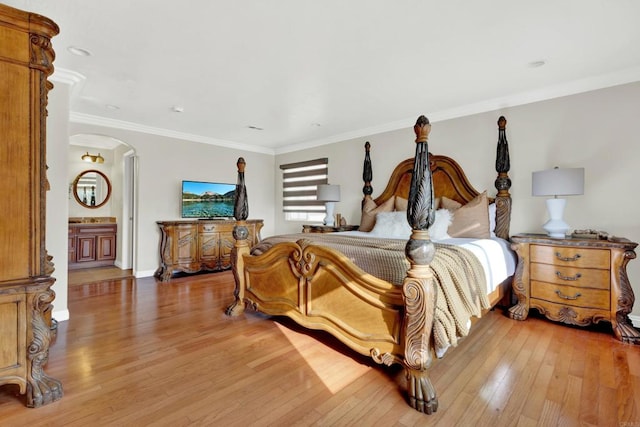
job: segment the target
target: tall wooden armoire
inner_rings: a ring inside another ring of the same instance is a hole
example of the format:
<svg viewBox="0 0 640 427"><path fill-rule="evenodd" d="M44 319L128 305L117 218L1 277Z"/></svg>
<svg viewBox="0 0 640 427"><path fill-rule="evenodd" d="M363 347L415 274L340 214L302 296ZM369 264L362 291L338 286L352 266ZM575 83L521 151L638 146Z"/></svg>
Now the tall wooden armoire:
<svg viewBox="0 0 640 427"><path fill-rule="evenodd" d="M46 78L53 72L54 51L49 40L59 32L58 26L47 18L0 4L0 385L17 383L21 394L26 394L27 406L36 407L61 399L63 393L61 383L45 374L43 369L48 359L50 343L55 336L51 316L51 304L55 296L51 288L54 280L51 276L53 264L45 248L45 197L48 186L46 174L45 136L47 93L53 86Z"/></svg>

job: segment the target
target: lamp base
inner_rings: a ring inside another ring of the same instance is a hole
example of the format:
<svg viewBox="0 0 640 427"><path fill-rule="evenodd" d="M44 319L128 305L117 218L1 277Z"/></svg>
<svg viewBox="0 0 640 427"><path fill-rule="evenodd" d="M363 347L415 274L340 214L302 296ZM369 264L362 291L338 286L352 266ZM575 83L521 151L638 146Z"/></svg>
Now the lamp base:
<svg viewBox="0 0 640 427"><path fill-rule="evenodd" d="M327 226L333 226L335 225L334 218L334 213L333 215L334 210L335 202L327 202L325 203L326 209L326 215L324 219L323 224Z"/></svg>
<svg viewBox="0 0 640 427"><path fill-rule="evenodd" d="M546 201L548 211L550 219L545 223L543 227L551 238L565 238L570 228L568 224L562 219L563 213L566 203L566 199L558 199L554 198Z"/></svg>

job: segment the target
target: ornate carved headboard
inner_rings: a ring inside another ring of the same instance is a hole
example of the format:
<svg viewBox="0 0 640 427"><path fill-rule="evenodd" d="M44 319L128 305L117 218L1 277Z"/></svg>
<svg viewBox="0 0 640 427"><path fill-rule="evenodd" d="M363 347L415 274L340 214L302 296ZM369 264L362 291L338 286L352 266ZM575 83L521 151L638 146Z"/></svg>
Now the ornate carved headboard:
<svg viewBox="0 0 640 427"><path fill-rule="evenodd" d="M445 196L464 205L480 194L469 181L461 166L452 158L442 155L433 155L429 152L429 161L435 198ZM509 169L509 160L508 147L505 132L506 120L502 115L498 121L499 133L496 163L496 169L498 176L495 183L498 193L495 199L488 199L496 204L496 235L503 238L508 239L511 207L511 199L509 191L511 183L507 173ZM398 164L393 171L385 189L374 201L378 206L393 196L397 196L408 199L415 158L409 158ZM371 183L372 171L370 156L370 145L367 141L365 145L365 157L363 177L366 182L363 191L365 199L371 197L372 192Z"/></svg>

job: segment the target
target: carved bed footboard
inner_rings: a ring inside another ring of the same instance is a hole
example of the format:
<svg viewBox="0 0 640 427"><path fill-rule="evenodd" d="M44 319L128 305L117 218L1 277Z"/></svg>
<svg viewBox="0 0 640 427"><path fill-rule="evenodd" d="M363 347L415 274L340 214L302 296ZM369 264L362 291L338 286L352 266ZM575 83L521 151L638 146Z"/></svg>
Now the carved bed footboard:
<svg viewBox="0 0 640 427"><path fill-rule="evenodd" d="M227 315L239 316L247 306L265 314L287 316L303 327L326 331L358 353L369 356L378 363L388 365L398 363L404 365L408 381L407 393L410 405L419 411L429 414L437 410L438 400L428 374L434 355L432 335L437 293L435 280L429 265L434 258L435 248L429 237L428 229L435 220L433 177L452 176L457 198L466 202L479 193L466 183L466 178L455 162L440 155L431 161L427 141L431 126L427 118L421 115L414 127L416 135L416 153L411 166L399 165L388 187L391 195L404 180L409 184L407 219L413 231L404 251L411 266L402 286L394 285L365 272L344 255L336 250L301 239L295 242L279 243L260 255L250 255L246 225L248 206L244 181L244 160L239 158L235 215L237 222L234 232L236 242L232 254L233 271L236 282L234 302L227 308ZM504 191L499 196L505 199L500 203L510 209L509 185L503 160L499 178ZM371 195L371 166L368 146L365 161L365 198ZM508 171L508 149L506 155ZM502 225L501 234L506 232ZM509 217L508 212L501 217Z"/></svg>

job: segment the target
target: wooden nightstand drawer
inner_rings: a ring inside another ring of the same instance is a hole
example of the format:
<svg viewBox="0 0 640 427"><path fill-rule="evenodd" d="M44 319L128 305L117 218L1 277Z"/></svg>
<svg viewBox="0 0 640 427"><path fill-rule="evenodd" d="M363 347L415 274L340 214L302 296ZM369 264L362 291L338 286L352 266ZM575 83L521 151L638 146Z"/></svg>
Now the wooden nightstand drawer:
<svg viewBox="0 0 640 427"><path fill-rule="evenodd" d="M610 287L610 271L606 270L586 268L574 268L548 264L534 263L530 263L530 274L531 280L535 280L569 286L595 288L601 289L609 291Z"/></svg>
<svg viewBox="0 0 640 427"><path fill-rule="evenodd" d="M569 286L564 286L531 280L531 298L535 298L544 300L558 304L571 305L569 306L610 310L610 294L608 290L594 289Z"/></svg>
<svg viewBox="0 0 640 427"><path fill-rule="evenodd" d="M540 263L551 263L555 265L559 265L575 267L586 267L600 269L610 269L610 252L605 249L595 249L576 247L567 247L539 245L531 244L530 251L531 262Z"/></svg>

